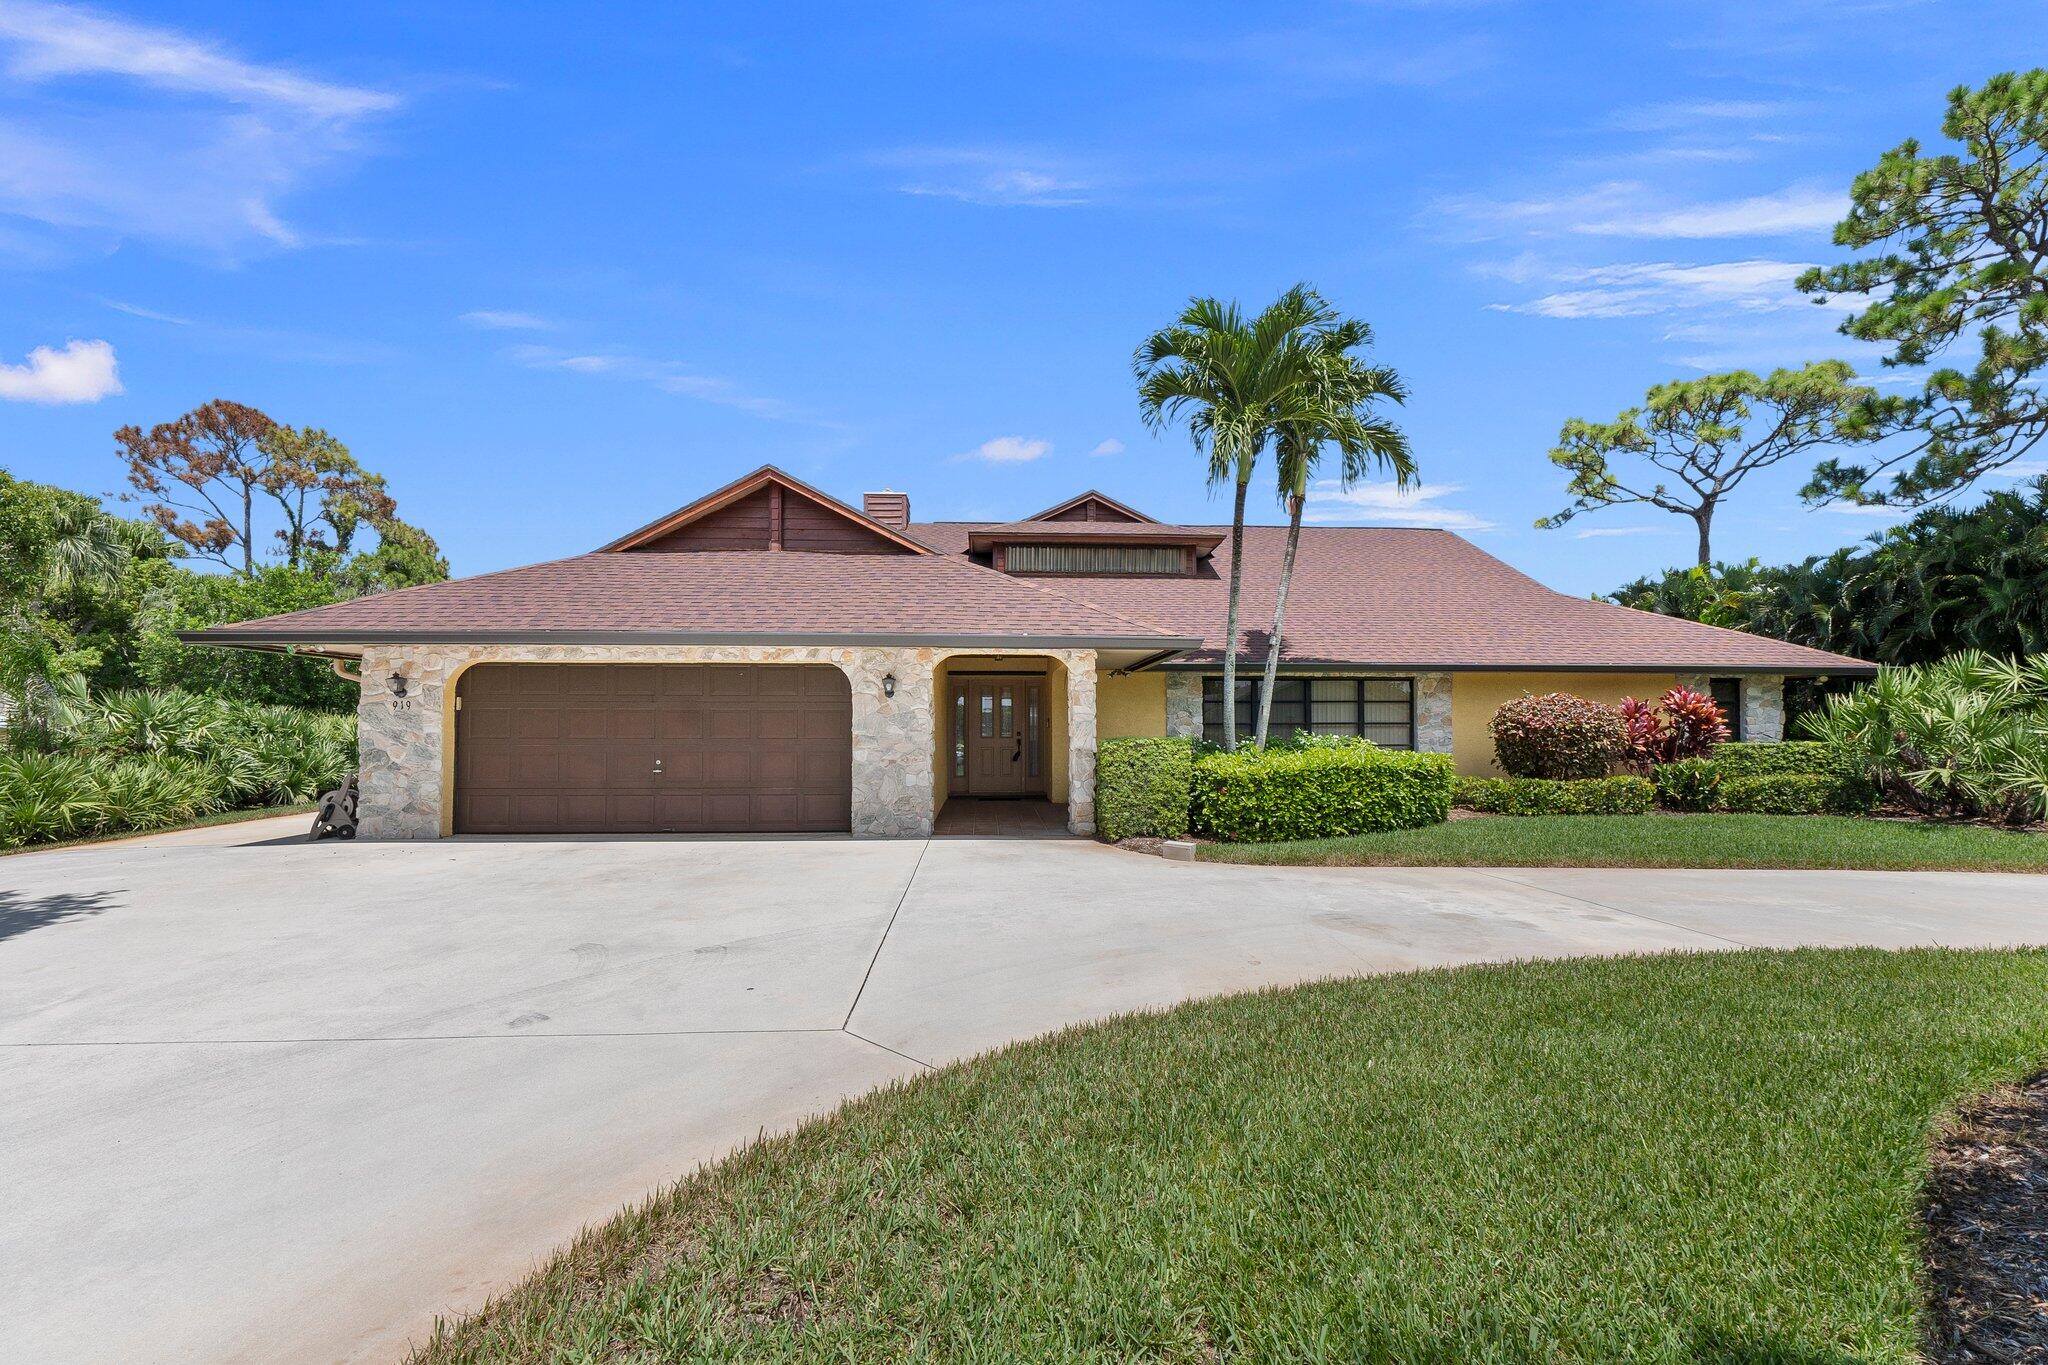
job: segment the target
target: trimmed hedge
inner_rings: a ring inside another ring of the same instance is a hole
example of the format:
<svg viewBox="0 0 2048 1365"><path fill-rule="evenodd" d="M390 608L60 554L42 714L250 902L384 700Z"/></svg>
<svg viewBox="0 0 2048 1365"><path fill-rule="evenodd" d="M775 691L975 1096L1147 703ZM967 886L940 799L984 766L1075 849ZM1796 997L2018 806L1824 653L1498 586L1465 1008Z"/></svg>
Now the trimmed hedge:
<svg viewBox="0 0 2048 1365"><path fill-rule="evenodd" d="M1721 786L1715 808L1726 812L1788 815L1828 813L1837 810L1843 781L1833 774L1804 772L1782 772L1728 778Z"/></svg>
<svg viewBox="0 0 2048 1365"><path fill-rule="evenodd" d="M1709 757L1656 766L1653 773L1658 801L1667 808L1685 811L1720 810L1755 813L1815 813L1857 814L1867 812L1875 803L1875 786L1856 769L1851 757L1835 746L1811 740L1776 743L1737 742L1719 745ZM1811 778L1815 781L1779 782L1791 778Z"/></svg>
<svg viewBox="0 0 2048 1365"><path fill-rule="evenodd" d="M1555 780L1532 778L1457 778L1454 796L1457 805L1486 813L1515 816L1560 815L1608 815L1639 814L1649 810L1654 790L1649 780L1627 774L1598 778Z"/></svg>
<svg viewBox="0 0 2048 1365"><path fill-rule="evenodd" d="M1749 742L1738 741L1721 744L1712 750L1710 760L1717 765L1724 779L1729 778L1794 773L1824 773L1838 771L1843 763L1842 755L1831 745L1815 741Z"/></svg>
<svg viewBox="0 0 2048 1365"><path fill-rule="evenodd" d="M1111 842L1135 836L1181 838L1188 832L1193 775L1193 745L1189 740L1173 738L1114 738L1101 741L1097 752L1096 820L1098 837Z"/></svg>
<svg viewBox="0 0 2048 1365"><path fill-rule="evenodd" d="M1338 747L1316 747L1287 751L1249 749L1204 755L1193 764L1194 818L1197 827L1219 839L1234 842L1271 842L1420 827L1447 819L1454 773L1449 756L1380 749L1361 743Z"/></svg>

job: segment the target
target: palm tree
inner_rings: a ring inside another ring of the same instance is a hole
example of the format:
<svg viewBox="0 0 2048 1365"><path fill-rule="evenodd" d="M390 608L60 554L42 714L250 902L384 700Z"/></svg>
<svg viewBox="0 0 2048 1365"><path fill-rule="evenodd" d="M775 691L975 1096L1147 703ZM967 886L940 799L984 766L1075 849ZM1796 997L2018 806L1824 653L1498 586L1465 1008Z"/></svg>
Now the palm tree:
<svg viewBox="0 0 2048 1365"><path fill-rule="evenodd" d="M120 522L82 500L66 500L53 511L44 589L53 596L79 588L102 586L118 579L131 555L131 546Z"/></svg>
<svg viewBox="0 0 2048 1365"><path fill-rule="evenodd" d="M1301 384L1276 413L1274 430L1279 492L1289 519L1260 696L1254 743L1265 746L1282 645L1284 619L1299 542L1306 495L1326 449L1333 449L1340 458L1339 477L1344 487L1376 470L1391 471L1399 488L1405 491L1418 475L1405 433L1373 411L1381 401L1405 402L1406 388L1393 369L1365 364L1354 352L1372 344L1372 328L1361 320L1348 319L1320 328L1308 343L1312 359Z"/></svg>
<svg viewBox="0 0 2048 1365"><path fill-rule="evenodd" d="M1247 321L1238 305L1211 298L1193 298L1172 325L1149 336L1134 355L1142 420L1156 430L1184 421L1194 446L1206 455L1210 486L1229 481L1234 484L1231 561L1223 654L1224 748L1236 747L1235 692L1245 502L1257 459L1272 435L1275 416L1297 400L1312 358L1308 338L1335 320L1334 311L1307 286L1297 284L1256 317Z"/></svg>

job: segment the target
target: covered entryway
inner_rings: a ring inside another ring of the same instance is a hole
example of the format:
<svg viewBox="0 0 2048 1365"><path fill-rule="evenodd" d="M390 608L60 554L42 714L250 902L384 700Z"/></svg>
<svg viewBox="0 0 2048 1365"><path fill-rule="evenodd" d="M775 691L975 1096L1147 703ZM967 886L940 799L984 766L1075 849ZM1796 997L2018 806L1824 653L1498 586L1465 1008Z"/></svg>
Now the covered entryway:
<svg viewBox="0 0 2048 1365"><path fill-rule="evenodd" d="M464 671L457 683L454 828L456 833L661 833L844 832L851 824L851 692L844 673L828 665L483 664Z"/></svg>

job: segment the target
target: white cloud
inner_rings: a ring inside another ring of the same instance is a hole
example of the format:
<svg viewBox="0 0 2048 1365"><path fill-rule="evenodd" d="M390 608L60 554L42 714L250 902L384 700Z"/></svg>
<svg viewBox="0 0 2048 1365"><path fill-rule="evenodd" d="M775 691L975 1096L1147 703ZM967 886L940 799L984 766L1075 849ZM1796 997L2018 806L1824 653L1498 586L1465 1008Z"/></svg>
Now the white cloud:
<svg viewBox="0 0 2048 1365"><path fill-rule="evenodd" d="M1846 196L1837 190L1797 187L1779 192L1735 200L1636 210L1575 224L1571 231L1591 235L1689 239L1800 234L1828 231L1845 215L1849 206Z"/></svg>
<svg viewBox="0 0 2048 1365"><path fill-rule="evenodd" d="M1576 532L1575 539L1617 538L1647 535L1661 535L1676 534L1681 528L1657 526L1609 526L1605 527L1589 527Z"/></svg>
<svg viewBox="0 0 2048 1365"><path fill-rule="evenodd" d="M2006 466L1992 476L2016 480L2048 475L2048 462L2038 461L2021 461Z"/></svg>
<svg viewBox="0 0 2048 1365"><path fill-rule="evenodd" d="M524 312L503 310L474 310L461 314L458 320L475 327L494 330L544 330L553 326L549 321L536 315Z"/></svg>
<svg viewBox="0 0 2048 1365"><path fill-rule="evenodd" d="M788 406L779 400L749 394L732 380L700 373L680 362L649 358L618 351L574 353L543 346L523 345L510 348L505 355L526 368L561 371L572 374L609 377L644 384L660 391L749 412L761 417L781 419L790 416Z"/></svg>
<svg viewBox="0 0 2048 1365"><path fill-rule="evenodd" d="M1827 505L1820 510L1846 515L1890 519L1900 519L1912 515L1912 510L1895 506L1881 505L1867 505L1844 502L1834 502Z"/></svg>
<svg viewBox="0 0 2048 1365"><path fill-rule="evenodd" d="M106 306L122 313L152 321L181 326L193 326L193 319L157 311L111 299L102 298L98 300Z"/></svg>
<svg viewBox="0 0 2048 1365"><path fill-rule="evenodd" d="M1001 464L1019 463L1037 460L1051 451L1051 443L1041 439L1018 436L1001 436L988 440L973 450L956 457L958 459L972 459Z"/></svg>
<svg viewBox="0 0 2048 1365"><path fill-rule="evenodd" d="M1815 235L1825 233L1845 214L1849 204L1840 190L1802 184L1772 193L1731 200L1673 203L1667 194L1641 181L1609 181L1571 195L1508 201L1461 197L1441 201L1438 208L1471 224L1479 236L1496 236L1507 226L1538 235L1567 235L1690 240L1750 236Z"/></svg>
<svg viewBox="0 0 2048 1365"><path fill-rule="evenodd" d="M1434 505L1436 500L1463 491L1463 485L1414 486L1404 491L1392 482L1366 482L1345 488L1336 480L1324 480L1311 485L1304 520L1321 523L1360 523L1434 527L1457 531L1489 530L1495 524L1467 511Z"/></svg>
<svg viewBox="0 0 2048 1365"><path fill-rule="evenodd" d="M1123 453L1126 448L1123 442L1115 438L1109 438L1102 441L1089 451L1090 456L1097 457L1106 457L1113 456Z"/></svg>
<svg viewBox="0 0 2048 1365"><path fill-rule="evenodd" d="M1800 112L1802 106L1789 101L1732 99L1671 102L1633 108L1616 113L1611 122L1614 127L1631 131L1660 131L1678 128L1691 128L1703 122L1747 122L1788 117Z"/></svg>
<svg viewBox="0 0 2048 1365"><path fill-rule="evenodd" d="M0 365L0 400L46 404L86 404L123 391L113 346L104 340L82 341L72 340L59 351L43 345L30 351L25 365Z"/></svg>
<svg viewBox="0 0 2048 1365"><path fill-rule="evenodd" d="M1762 259L1691 265L1672 262L1631 263L1581 268L1558 267L1541 273L1550 282L1583 286L1549 293L1524 302L1488 304L1490 309L1556 318L1602 318L1643 316L1696 307L1725 307L1748 311L1768 311L1812 303L1793 287L1793 281L1808 267L1804 263ZM1538 273L1519 262L1512 267L1513 276L1523 280Z"/></svg>
<svg viewBox="0 0 2048 1365"><path fill-rule="evenodd" d="M239 60L210 45L170 30L118 19L81 8L14 0L0 11L0 38L16 44L3 63L8 74L32 82L67 76L106 75L126 77L160 88L207 95L244 104L288 106L321 118L350 118L394 108L397 98L386 93L318 81L278 67L264 67Z"/></svg>
<svg viewBox="0 0 2048 1365"><path fill-rule="evenodd" d="M940 197L989 206L1066 207L1087 204L1094 182L1055 157L1031 151L991 147L906 147L870 153L865 159L867 163L902 176L893 187L900 192L920 197Z"/></svg>
<svg viewBox="0 0 2048 1365"><path fill-rule="evenodd" d="M0 120L0 211L39 226L42 238L13 253L21 259L45 259L59 242L71 250L104 250L130 237L166 242L231 258L254 248L297 247L307 238L280 213L280 202L319 171L361 154L364 122L398 107L398 97L383 91L321 80L284 67L251 63L183 32L81 9L16 0L0 7L0 90L17 96ZM59 98L45 101L18 97L45 87L62 87Z"/></svg>

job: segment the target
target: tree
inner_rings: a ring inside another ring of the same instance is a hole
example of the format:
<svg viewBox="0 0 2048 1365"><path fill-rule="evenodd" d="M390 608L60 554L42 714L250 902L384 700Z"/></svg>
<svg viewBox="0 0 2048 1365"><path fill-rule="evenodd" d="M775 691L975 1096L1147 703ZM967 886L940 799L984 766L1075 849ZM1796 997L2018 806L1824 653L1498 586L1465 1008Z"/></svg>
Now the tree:
<svg viewBox="0 0 2048 1365"><path fill-rule="evenodd" d="M1915 506L1942 500L2028 452L2048 433L2048 396L2039 383L2048 364L2048 70L1995 76L1981 88L1952 90L1941 130L1963 150L1923 157L1917 139L1907 139L1852 182L1852 210L1833 232L1836 244L1853 248L1878 247L1879 255L1803 273L1798 286L1822 301L1835 294L1872 298L1868 306L1846 318L1840 331L1859 340L1891 344L1887 366L1919 366L1933 359L1968 332L1978 332L1978 358L1969 372L1945 367L1928 377L1909 414L1918 439L1867 463L1823 462L1803 494L1810 500Z"/></svg>
<svg viewBox="0 0 2048 1365"><path fill-rule="evenodd" d="M1711 564L1711 524L1720 504L1751 474L1823 445L1875 442L1893 431L1902 416L1898 399L1881 399L1874 389L1853 383L1854 371L1841 361L1822 361L1797 370L1779 369L1763 379L1744 370L1652 387L1642 407L1625 410L1611 424L1569 419L1549 459L1572 475L1566 490L1574 500L1566 508L1534 523L1552 530L1589 511L1639 503L1692 519L1698 531L1698 564ZM1611 456L1637 457L1677 482L1624 480L1611 469Z"/></svg>
<svg viewBox="0 0 2048 1365"><path fill-rule="evenodd" d="M291 568L303 567L312 555L327 552L346 557L361 525L380 527L395 520L396 502L387 492L385 477L363 469L344 444L322 429L277 425L260 438L257 445L267 461L258 483L279 505L286 523L275 535L284 548L284 563Z"/></svg>
<svg viewBox="0 0 2048 1365"><path fill-rule="evenodd" d="M143 508L166 532L201 556L232 568L238 551L242 573L255 568L255 497L264 487L270 459L259 443L277 424L256 408L216 399L171 422L161 423L146 433L134 424L120 428L113 436L127 465L129 482L139 495L154 499Z"/></svg>
<svg viewBox="0 0 2048 1365"><path fill-rule="evenodd" d="M1340 460L1339 477L1344 487L1378 469L1390 470L1404 491L1418 474L1405 434L1373 411L1381 401L1405 402L1406 389L1393 369L1368 365L1352 352L1372 344L1372 330L1363 320L1346 319L1319 330L1308 343L1312 359L1295 391L1276 405L1274 444L1280 496L1289 518L1256 723L1255 744L1266 745L1282 644L1285 615L1300 537L1306 495L1326 449L1334 449Z"/></svg>
<svg viewBox="0 0 2048 1365"><path fill-rule="evenodd" d="M257 568L259 505L272 505L283 525L273 532L287 567L303 568L321 553L345 558L362 526L380 527L396 518L396 505L382 476L364 469L344 444L321 429L282 426L254 407L216 400L146 432L131 424L114 433L136 497L148 497L144 510L172 536L206 558L247 575Z"/></svg>
<svg viewBox="0 0 2048 1365"><path fill-rule="evenodd" d="M1305 338L1336 320L1328 305L1304 284L1289 289L1255 318L1247 320L1238 305L1209 298L1192 299L1173 324L1147 337L1134 356L1141 416L1154 431L1184 422L1193 443L1206 456L1209 484L1233 483L1232 549L1223 652L1224 686L1224 748L1235 749L1235 696L1245 503L1256 462L1272 433L1276 406L1295 392L1311 362Z"/></svg>

